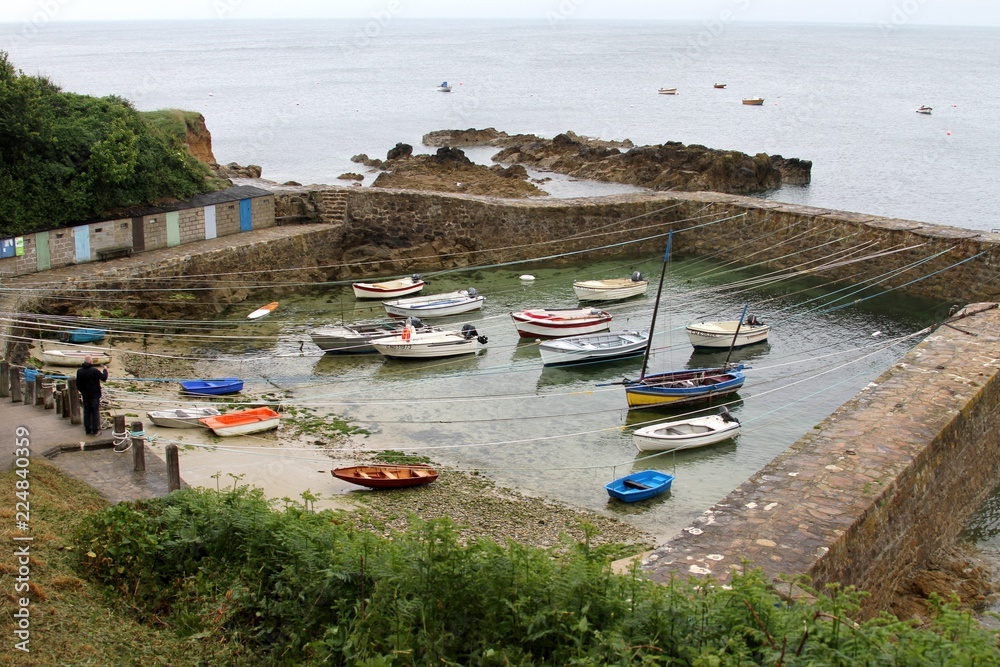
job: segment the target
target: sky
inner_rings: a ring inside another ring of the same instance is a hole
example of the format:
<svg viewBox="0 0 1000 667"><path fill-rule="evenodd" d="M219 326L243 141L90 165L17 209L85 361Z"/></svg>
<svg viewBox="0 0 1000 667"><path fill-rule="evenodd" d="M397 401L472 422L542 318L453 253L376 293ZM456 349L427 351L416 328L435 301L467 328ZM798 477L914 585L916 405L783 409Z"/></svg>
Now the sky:
<svg viewBox="0 0 1000 667"><path fill-rule="evenodd" d="M1000 1L996 0L165 0L4 0L0 5L0 23L32 24L36 26L53 21L199 19L334 18L371 19L381 15L403 18L492 18L545 20L550 18L716 21L763 21L856 23L886 26L929 25L1000 26Z"/></svg>

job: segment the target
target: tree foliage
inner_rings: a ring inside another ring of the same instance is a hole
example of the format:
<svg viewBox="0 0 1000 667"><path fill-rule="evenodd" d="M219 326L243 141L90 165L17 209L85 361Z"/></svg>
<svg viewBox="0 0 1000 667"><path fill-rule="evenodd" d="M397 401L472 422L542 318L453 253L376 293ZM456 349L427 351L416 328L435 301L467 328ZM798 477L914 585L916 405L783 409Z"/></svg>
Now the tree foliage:
<svg viewBox="0 0 1000 667"><path fill-rule="evenodd" d="M169 199L182 199L214 188L206 167L189 155L180 140L152 124L126 100L115 96L101 98L64 92L45 77L29 76L15 69L5 52L0 51L0 194L0 233L10 235L74 224L100 217L119 209L150 204Z"/></svg>

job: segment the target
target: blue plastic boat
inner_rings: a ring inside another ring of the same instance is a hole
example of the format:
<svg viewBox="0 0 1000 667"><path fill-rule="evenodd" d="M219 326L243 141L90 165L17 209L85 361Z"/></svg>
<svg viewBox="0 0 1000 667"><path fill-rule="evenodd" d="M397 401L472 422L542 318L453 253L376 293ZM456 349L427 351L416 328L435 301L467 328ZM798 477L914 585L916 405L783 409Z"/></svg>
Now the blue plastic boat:
<svg viewBox="0 0 1000 667"><path fill-rule="evenodd" d="M217 378L219 379L197 380L181 381L180 384L184 392L189 394L204 395L223 395L241 392L243 388L243 381L237 378Z"/></svg>
<svg viewBox="0 0 1000 667"><path fill-rule="evenodd" d="M69 330L65 332L61 336L65 342L80 343L91 343L100 341L104 339L107 333L105 330L93 328L82 328Z"/></svg>
<svg viewBox="0 0 1000 667"><path fill-rule="evenodd" d="M645 470L636 472L608 483L605 487L609 495L624 502L635 502L654 497L668 490L674 478L672 475L657 470Z"/></svg>

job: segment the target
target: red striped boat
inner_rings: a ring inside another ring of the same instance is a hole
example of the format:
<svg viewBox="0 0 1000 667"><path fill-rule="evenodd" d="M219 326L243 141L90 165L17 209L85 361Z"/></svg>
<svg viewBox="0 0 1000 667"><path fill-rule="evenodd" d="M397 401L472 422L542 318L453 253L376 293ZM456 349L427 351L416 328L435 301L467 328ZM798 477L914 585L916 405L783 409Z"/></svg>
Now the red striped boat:
<svg viewBox="0 0 1000 667"><path fill-rule="evenodd" d="M510 315L520 336L531 338L554 338L595 333L609 329L612 316L605 311L594 308L576 308L574 309L531 309L518 312L511 312Z"/></svg>

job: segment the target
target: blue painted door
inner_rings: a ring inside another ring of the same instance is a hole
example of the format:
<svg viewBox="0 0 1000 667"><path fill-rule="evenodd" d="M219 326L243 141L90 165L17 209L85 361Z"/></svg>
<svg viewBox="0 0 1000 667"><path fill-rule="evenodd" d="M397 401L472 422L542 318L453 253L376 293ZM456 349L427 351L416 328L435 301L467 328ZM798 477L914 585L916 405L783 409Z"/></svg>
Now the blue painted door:
<svg viewBox="0 0 1000 667"><path fill-rule="evenodd" d="M252 230L252 224L251 199L240 200L240 231L248 231Z"/></svg>
<svg viewBox="0 0 1000 667"><path fill-rule="evenodd" d="M91 260L90 239L90 228L88 225L73 227L75 250L75 262L87 262Z"/></svg>

